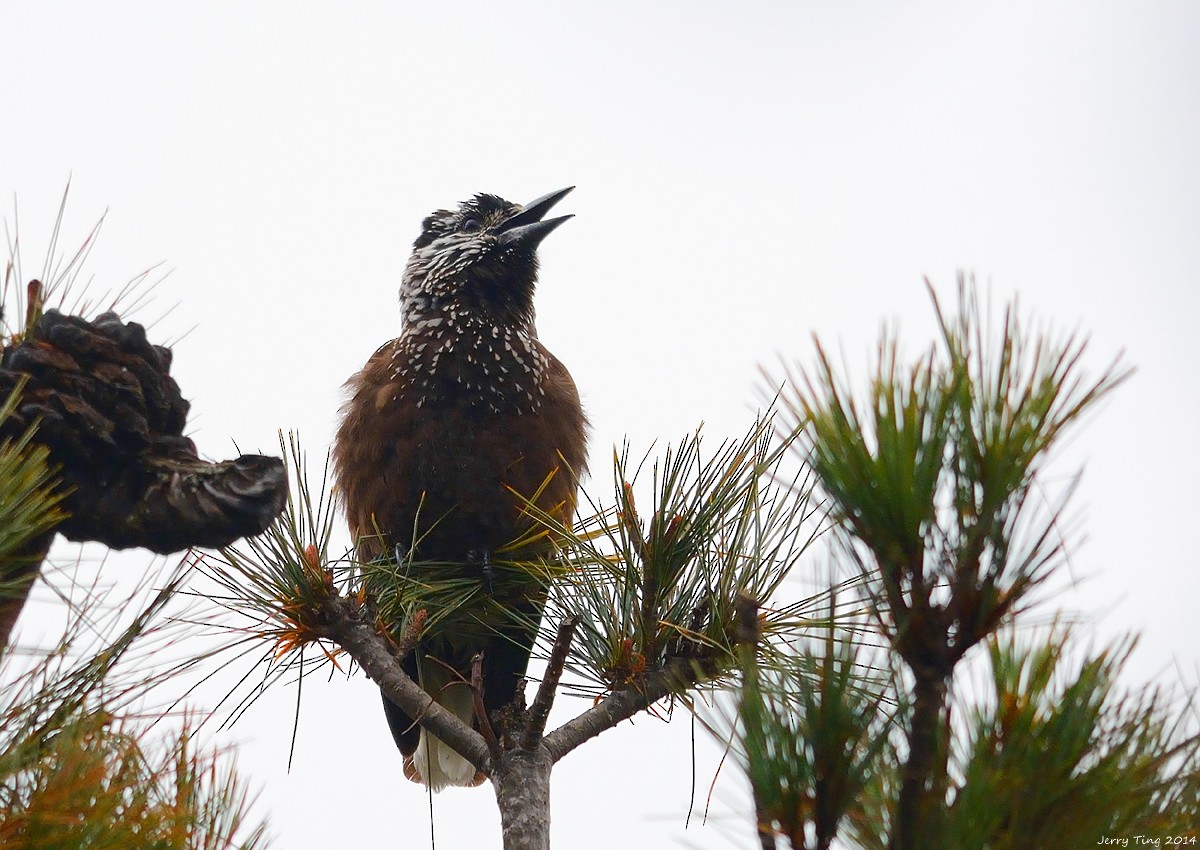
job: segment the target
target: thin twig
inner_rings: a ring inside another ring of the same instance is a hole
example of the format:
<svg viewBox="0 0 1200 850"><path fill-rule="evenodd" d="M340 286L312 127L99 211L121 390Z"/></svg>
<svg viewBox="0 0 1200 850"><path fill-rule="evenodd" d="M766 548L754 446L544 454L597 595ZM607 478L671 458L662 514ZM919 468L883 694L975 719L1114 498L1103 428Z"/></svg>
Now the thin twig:
<svg viewBox="0 0 1200 850"><path fill-rule="evenodd" d="M483 697L483 676L482 672L483 652L476 652L472 659L471 684L473 696L474 710L480 731L494 760L498 761L503 753L488 716Z"/></svg>
<svg viewBox="0 0 1200 850"><path fill-rule="evenodd" d="M529 712L521 738L521 746L525 749L531 749L537 745L543 735L550 710L554 700L556 690L561 678L573 638L580 621L579 615L572 615L560 624L554 641L545 672Z"/></svg>

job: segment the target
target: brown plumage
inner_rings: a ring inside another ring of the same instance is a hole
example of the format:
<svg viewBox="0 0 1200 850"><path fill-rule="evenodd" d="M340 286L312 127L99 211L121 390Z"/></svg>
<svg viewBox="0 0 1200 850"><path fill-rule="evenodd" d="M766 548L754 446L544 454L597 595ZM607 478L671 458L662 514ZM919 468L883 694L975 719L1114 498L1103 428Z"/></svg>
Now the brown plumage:
<svg viewBox="0 0 1200 850"><path fill-rule="evenodd" d="M534 499L538 507L568 523L574 511L577 478L585 469L586 425L575 384L565 367L537 340L533 308L538 242L569 217L541 220L567 189L521 207L491 195L479 195L451 211L439 211L426 219L405 272L401 293L402 335L381 347L348 383L350 393L334 447L335 476L361 560L396 557L409 561L454 561L488 593L492 592L492 554L522 537L532 526L524 499ZM465 680L473 653L483 650L484 705L490 713L510 703L529 660L543 601L541 586L533 580L505 604L522 612L528 623L486 623L476 634L429 635L404 664L432 694L470 723L473 718ZM435 787L473 782L475 771L434 740L418 753L420 732L411 719L385 698L385 710L395 741L406 758L406 775ZM544 537L521 552L504 552L506 560L543 554L549 545Z"/></svg>

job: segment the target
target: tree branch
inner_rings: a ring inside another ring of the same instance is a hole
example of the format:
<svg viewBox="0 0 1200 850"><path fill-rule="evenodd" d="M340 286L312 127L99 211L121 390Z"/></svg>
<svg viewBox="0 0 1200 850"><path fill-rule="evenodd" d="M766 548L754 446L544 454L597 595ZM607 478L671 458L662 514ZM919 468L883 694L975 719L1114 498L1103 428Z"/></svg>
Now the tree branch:
<svg viewBox="0 0 1200 850"><path fill-rule="evenodd" d="M759 624L759 602L747 592L740 590L735 600L736 638L743 671L744 683L740 703L740 711L744 729L746 754L749 759L766 753L765 736L762 720L762 698L757 661L757 654L761 634ZM777 845L772 817L763 801L762 789L754 780L751 772L751 789L754 802L757 830L762 850L776 850ZM805 845L793 842L793 846L800 847Z"/></svg>
<svg viewBox="0 0 1200 850"><path fill-rule="evenodd" d="M439 704L404 672L385 636L377 631L373 623L362 616L365 609L348 597L331 596L322 601L319 609L320 621L312 627L320 635L334 641L347 651L387 697L418 723L486 774L491 774L492 760L483 737L465 724Z"/></svg>
<svg viewBox="0 0 1200 850"><path fill-rule="evenodd" d="M579 615L572 615L560 624L548 661L545 673L529 712L521 738L521 746L526 749L531 749L537 745L544 732L549 713L553 703L557 687L560 681L575 632L580 622Z"/></svg>
<svg viewBox="0 0 1200 850"><path fill-rule="evenodd" d="M502 754L501 747L487 713L483 697L483 680L482 667L484 652L478 652L472 657L471 682L475 715L479 726L479 730L483 737L493 760L499 760Z"/></svg>
<svg viewBox="0 0 1200 850"><path fill-rule="evenodd" d="M0 563L0 654L8 647L12 632L27 600L32 587L40 572L41 564L48 552L55 534L52 530L29 542L23 552Z"/></svg>
<svg viewBox="0 0 1200 850"><path fill-rule="evenodd" d="M946 718L947 682L937 674L914 668L914 700L908 735L908 755L901 770L901 781L896 808L896 826L889 845L897 850L911 850L923 846L938 823L936 814L944 798L939 792L944 788L939 751L939 729Z"/></svg>
<svg viewBox="0 0 1200 850"><path fill-rule="evenodd" d="M699 682L712 678L718 671L707 669L701 660L688 658L673 659L662 669L646 676L638 687L629 686L608 695L595 706L546 735L543 742L555 763L574 749L594 737L628 719L663 698L683 691Z"/></svg>

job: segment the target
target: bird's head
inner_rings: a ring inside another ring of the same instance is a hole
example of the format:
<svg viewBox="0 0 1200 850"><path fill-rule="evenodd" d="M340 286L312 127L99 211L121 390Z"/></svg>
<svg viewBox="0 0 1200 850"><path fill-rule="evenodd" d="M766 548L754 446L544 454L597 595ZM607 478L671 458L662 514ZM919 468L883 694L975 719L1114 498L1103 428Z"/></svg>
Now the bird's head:
<svg viewBox="0 0 1200 850"><path fill-rule="evenodd" d="M412 323L461 311L486 318L499 326L533 326L533 298L538 268L536 250L543 238L572 216L544 219L545 214L574 187L547 194L522 207L491 194L480 194L460 204L456 210L439 210L426 218L405 270L400 295L405 323Z"/></svg>

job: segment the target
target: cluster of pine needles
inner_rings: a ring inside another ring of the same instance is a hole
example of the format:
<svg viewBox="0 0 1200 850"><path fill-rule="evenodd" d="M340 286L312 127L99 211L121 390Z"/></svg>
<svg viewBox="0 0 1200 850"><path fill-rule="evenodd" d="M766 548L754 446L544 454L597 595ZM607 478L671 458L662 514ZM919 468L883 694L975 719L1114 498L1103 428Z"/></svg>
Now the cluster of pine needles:
<svg viewBox="0 0 1200 850"><path fill-rule="evenodd" d="M117 850L152 846L166 850L253 850L267 845L265 825L251 816L252 796L222 754L195 741L200 718L170 706L149 707L158 686L196 663L196 658L162 665L183 635L169 612L173 601L182 597L188 571L186 563L146 574L124 598L113 598L117 586L80 583L78 563L59 568L41 559L42 542L62 517L55 471L31 432L0 442L0 610L6 623L0 644L0 847ZM90 299L83 268L101 227L98 222L76 252L63 257L57 249L68 196L65 190L39 279L27 279L22 270L19 232L6 221L8 252L0 298L0 346L7 348L25 340L47 305L77 314L133 310L144 304L156 284L151 267L102 303ZM63 632L32 643L11 625L30 601L30 582L39 576L65 610ZM0 423L11 414L19 388L0 404Z"/></svg>

